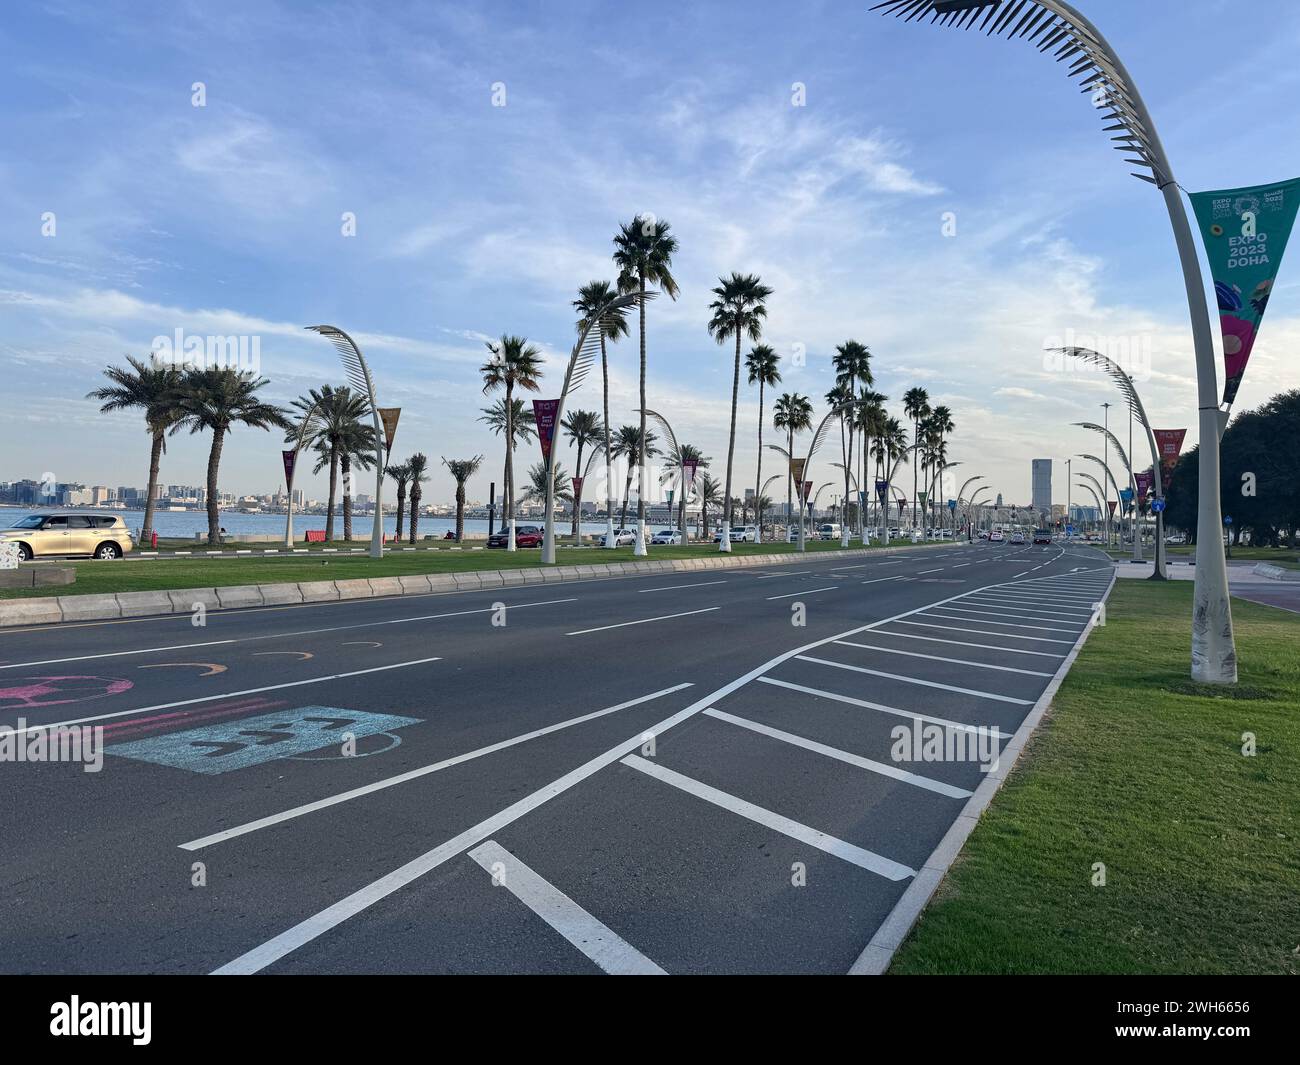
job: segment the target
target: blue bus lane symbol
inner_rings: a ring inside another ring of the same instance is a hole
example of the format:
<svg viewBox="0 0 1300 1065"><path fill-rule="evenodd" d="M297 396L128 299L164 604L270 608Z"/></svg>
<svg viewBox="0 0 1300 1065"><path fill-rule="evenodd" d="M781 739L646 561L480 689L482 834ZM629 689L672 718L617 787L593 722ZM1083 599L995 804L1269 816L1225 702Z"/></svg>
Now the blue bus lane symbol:
<svg viewBox="0 0 1300 1065"><path fill-rule="evenodd" d="M332 707L309 706L108 746L105 753L206 774L219 774L342 744L349 734L357 740L421 722L416 718L348 710Z"/></svg>

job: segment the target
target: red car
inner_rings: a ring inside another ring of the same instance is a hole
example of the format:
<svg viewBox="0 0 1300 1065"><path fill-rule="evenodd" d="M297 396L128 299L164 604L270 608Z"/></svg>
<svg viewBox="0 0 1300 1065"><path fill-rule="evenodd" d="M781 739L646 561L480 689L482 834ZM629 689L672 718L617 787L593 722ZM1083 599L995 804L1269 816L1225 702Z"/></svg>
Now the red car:
<svg viewBox="0 0 1300 1065"><path fill-rule="evenodd" d="M543 542L545 530L542 526L524 525L518 525L515 531L515 543L517 548L540 548ZM508 545L508 530L497 532L488 538L486 547L505 549Z"/></svg>

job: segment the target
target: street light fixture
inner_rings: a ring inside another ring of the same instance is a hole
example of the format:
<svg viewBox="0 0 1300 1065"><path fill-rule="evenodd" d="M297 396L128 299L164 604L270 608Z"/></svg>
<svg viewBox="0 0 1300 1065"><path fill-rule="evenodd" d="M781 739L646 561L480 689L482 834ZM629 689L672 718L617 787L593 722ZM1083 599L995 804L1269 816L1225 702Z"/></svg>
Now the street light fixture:
<svg viewBox="0 0 1300 1065"><path fill-rule="evenodd" d="M884 0L872 8L912 20L927 14L945 26L987 29L987 33L1025 38L1045 53L1052 51L1057 62L1071 60L1067 75L1081 78L1114 136L1116 150L1131 153L1125 160L1151 172L1132 175L1157 187L1164 198L1182 269L1192 328L1197 373L1199 441L1197 552L1193 611L1191 678L1207 683L1232 684L1237 682L1237 662L1222 532L1220 436L1222 425L1211 321L1195 241L1180 190L1151 115L1132 77L1108 41L1092 23L1065 0L1014 0L980 3L969 0Z"/></svg>

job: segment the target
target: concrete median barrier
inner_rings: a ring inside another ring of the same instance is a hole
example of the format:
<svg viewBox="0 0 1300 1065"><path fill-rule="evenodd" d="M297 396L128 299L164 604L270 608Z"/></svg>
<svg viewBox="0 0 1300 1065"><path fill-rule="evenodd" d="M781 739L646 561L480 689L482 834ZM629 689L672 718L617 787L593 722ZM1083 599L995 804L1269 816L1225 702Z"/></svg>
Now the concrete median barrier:
<svg viewBox="0 0 1300 1065"><path fill-rule="evenodd" d="M57 623L63 620L59 597L52 597L11 600L0 600L0 627L9 627Z"/></svg>
<svg viewBox="0 0 1300 1065"><path fill-rule="evenodd" d="M120 608L120 617L134 617L171 614L175 612L169 594L163 590L156 592L138 592L118 593L116 597Z"/></svg>

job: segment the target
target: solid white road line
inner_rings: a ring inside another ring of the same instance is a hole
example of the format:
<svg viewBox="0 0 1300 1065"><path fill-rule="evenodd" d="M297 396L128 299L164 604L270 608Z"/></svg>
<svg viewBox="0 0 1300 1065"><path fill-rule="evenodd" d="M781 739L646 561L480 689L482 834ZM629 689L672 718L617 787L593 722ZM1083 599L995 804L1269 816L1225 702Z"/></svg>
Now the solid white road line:
<svg viewBox="0 0 1300 1065"><path fill-rule="evenodd" d="M1052 673L991 664L968 660L950 658L855 642L840 640L838 644L891 654L986 669L1042 677L1052 677Z"/></svg>
<svg viewBox="0 0 1300 1065"><path fill-rule="evenodd" d="M767 601L771 601L813 594L831 590L835 590L840 586L828 586L823 588L813 589L808 589L777 596L767 597Z"/></svg>
<svg viewBox="0 0 1300 1065"><path fill-rule="evenodd" d="M987 612L964 611L960 613L948 614L937 612L926 612L923 616L946 619L952 621L976 622L982 624L993 624L1008 628L1024 629L1038 631L1051 631L1077 633L1078 629L1071 627L1064 627L1038 624L1032 626L996 620L996 616L988 616Z"/></svg>
<svg viewBox="0 0 1300 1065"><path fill-rule="evenodd" d="M622 763L707 802L863 868L892 881L900 881L916 875L916 870L800 823L633 754L620 759Z"/></svg>
<svg viewBox="0 0 1300 1065"><path fill-rule="evenodd" d="M691 683L682 683L619 704L566 720L437 762L274 814L178 845L181 849L193 851L300 817L307 814L393 787L490 754L666 696L690 687Z"/></svg>
<svg viewBox="0 0 1300 1065"><path fill-rule="evenodd" d="M798 659L803 661L860 673L909 684L953 692L970 696L1019 705L1032 705L1034 701L1005 696L999 694L901 675L799 654Z"/></svg>
<svg viewBox="0 0 1300 1065"><path fill-rule="evenodd" d="M1072 604L1095 601L1095 597L1084 594L1033 591L1009 591L996 588L980 592L979 594L1011 601L1027 603L1049 602L1053 603Z"/></svg>
<svg viewBox="0 0 1300 1065"><path fill-rule="evenodd" d="M908 719L934 723L952 729L970 732L978 732L982 727L959 722L929 714L889 706L833 692L765 676L757 678L759 682L796 691L823 698ZM992 728L989 732L999 739L1009 739L1011 735Z"/></svg>
<svg viewBox="0 0 1300 1065"><path fill-rule="evenodd" d="M901 620L897 623L942 630L948 632L962 632L994 636L1009 639L1027 640L1033 642L1045 642L1072 645L1074 641L1040 637L1035 637L988 630L966 628L955 626ZM970 618L954 618L950 620L972 621Z"/></svg>
<svg viewBox="0 0 1300 1065"><path fill-rule="evenodd" d="M892 576L890 577L874 579L860 582L864 585L901 580L902 578L898 576Z"/></svg>
<svg viewBox="0 0 1300 1065"><path fill-rule="evenodd" d="M964 641L950 640L917 634L897 632L882 629L874 630L877 634L897 638L903 638L992 650L1003 653L1012 654L1030 655L1055 658L1065 658L1063 654L1044 652Z"/></svg>
<svg viewBox="0 0 1300 1065"><path fill-rule="evenodd" d="M8 670L92 660L132 655L167 652L230 644L236 642L235 638L191 644L164 646L98 654L0 665L0 670Z"/></svg>
<svg viewBox="0 0 1300 1065"><path fill-rule="evenodd" d="M426 658L326 676L312 678L232 692L227 692L105 714L39 725L32 725L14 731L15 735L42 730L55 730L89 722L175 708L301 686L329 682L364 675L436 662L442 660L437 657Z"/></svg>
<svg viewBox="0 0 1300 1065"><path fill-rule="evenodd" d="M711 607L697 610L662 616L636 620L567 633L566 636L574 636L606 631L619 628L667 620L720 610L722 607Z"/></svg>
<svg viewBox="0 0 1300 1065"><path fill-rule="evenodd" d="M972 603L978 606L989 607L999 611L1026 610L1037 616L1045 615L1060 617L1070 614L1090 615L1094 612L1090 608L1078 606L1052 605L1035 606L1025 602L1015 601L1010 602L998 598L979 595L972 595L961 602ZM1006 616L1016 616L1009 613Z"/></svg>
<svg viewBox="0 0 1300 1065"><path fill-rule="evenodd" d="M918 576L943 571L943 566L938 568L929 569L918 572Z"/></svg>
<svg viewBox="0 0 1300 1065"><path fill-rule="evenodd" d="M643 594L668 590L674 590L717 585L728 583L727 581L711 581L709 582L703 582L641 589L637 590L639 594Z"/></svg>
<svg viewBox="0 0 1300 1065"><path fill-rule="evenodd" d="M751 720L726 713L715 708L708 708L703 714L755 732L893 779L953 798L968 797L973 792L923 776L900 769L895 766L875 761L790 733Z"/></svg>
<svg viewBox="0 0 1300 1065"><path fill-rule="evenodd" d="M805 571L793 571L790 573L785 573L771 574L764 576L756 578L761 580L798 575L808 574L815 571L810 570Z"/></svg>
<svg viewBox="0 0 1300 1065"><path fill-rule="evenodd" d="M504 887L601 969L611 975L667 975L662 969L520 860L490 839L468 853L470 857L492 875L494 884Z"/></svg>
<svg viewBox="0 0 1300 1065"><path fill-rule="evenodd" d="M1076 631L1075 625L1084 623L1083 619L1072 619L1063 617L1013 613L999 610L984 610L974 607L956 605L943 607L945 611L950 609L957 616L964 620L996 624L1011 624L994 620L1003 617L1013 617L1023 620L1033 620L1037 622L1056 621L1067 623L1065 627L1048 625L1030 626L1013 626L1011 627L1054 629L1058 631Z"/></svg>

